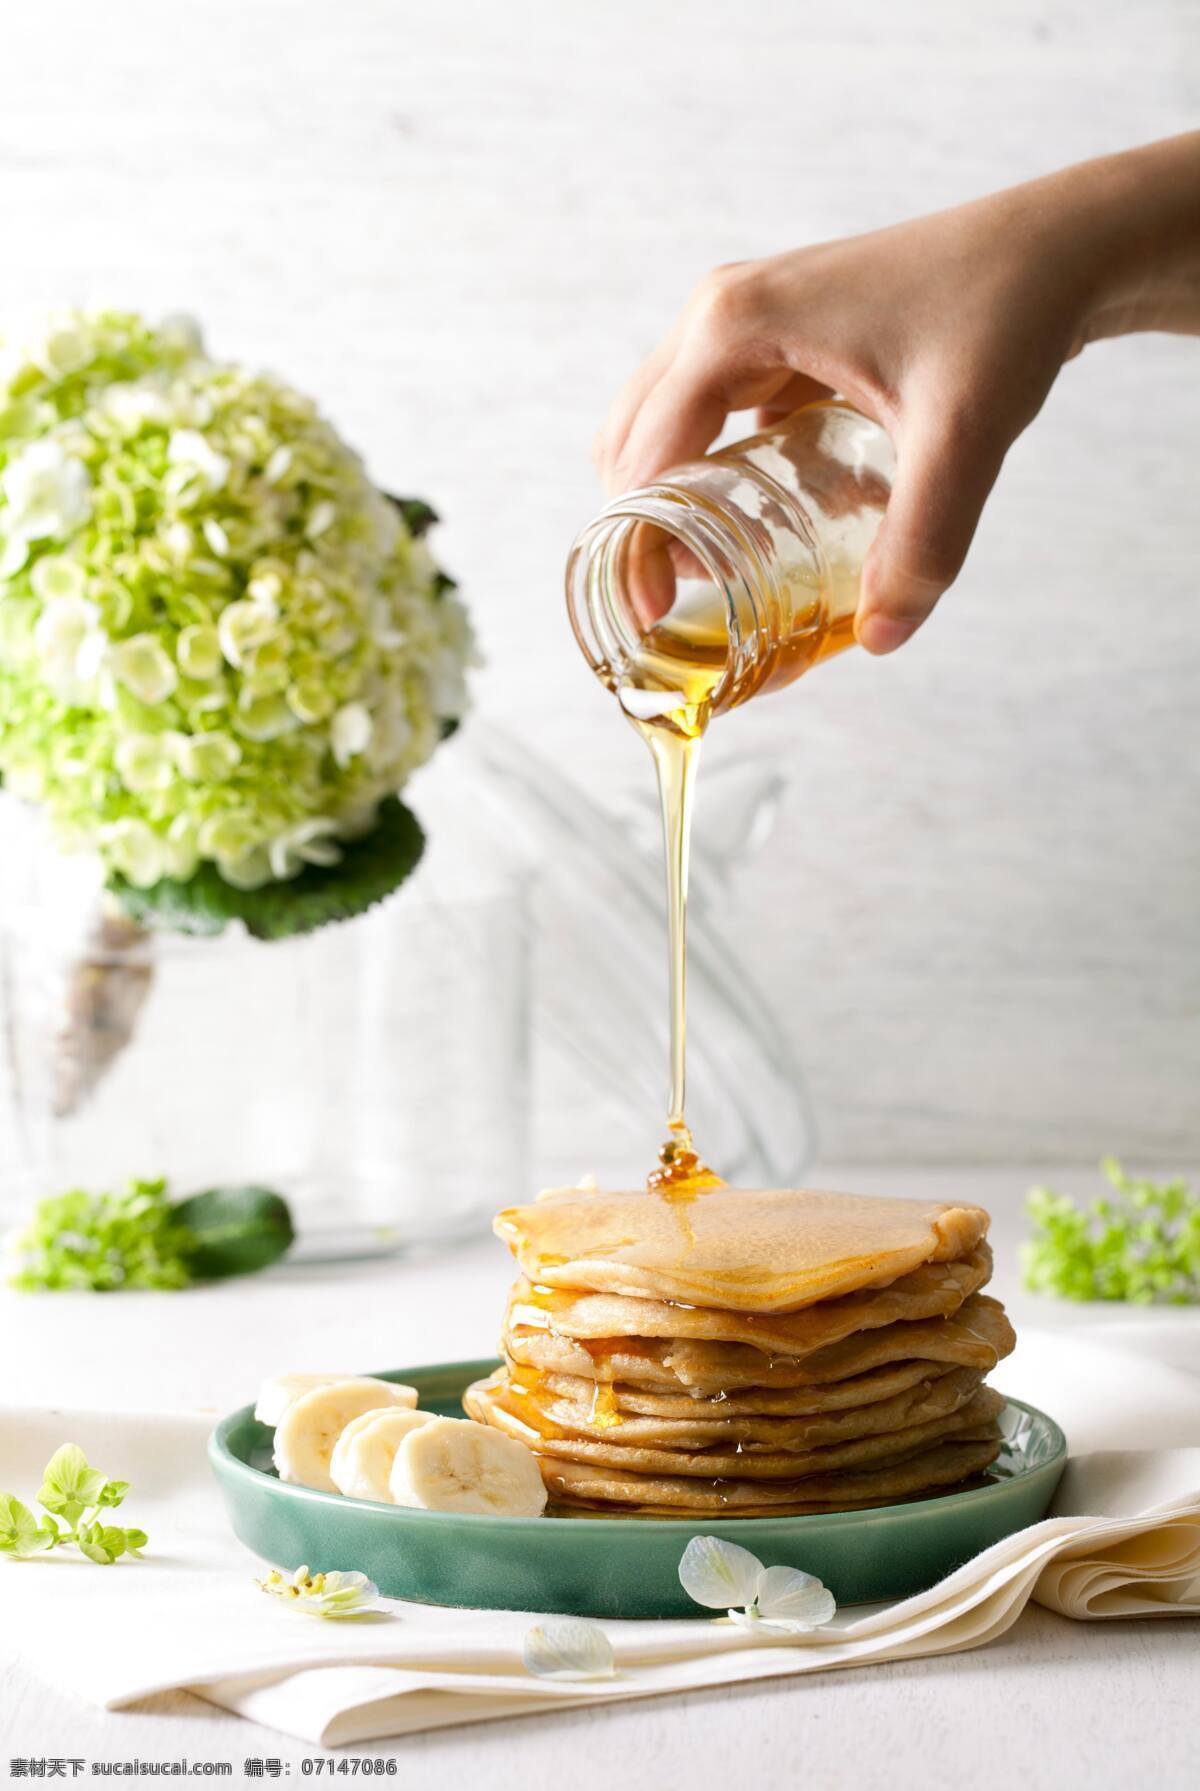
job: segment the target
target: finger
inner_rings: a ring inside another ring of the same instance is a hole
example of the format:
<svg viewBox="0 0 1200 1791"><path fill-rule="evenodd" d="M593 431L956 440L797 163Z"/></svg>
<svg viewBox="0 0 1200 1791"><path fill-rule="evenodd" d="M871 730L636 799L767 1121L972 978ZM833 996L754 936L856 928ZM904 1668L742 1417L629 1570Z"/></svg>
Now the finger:
<svg viewBox="0 0 1200 1791"><path fill-rule="evenodd" d="M807 404L833 397L833 389L804 373L797 373L789 377L779 391L773 394L769 402L759 406L756 419L757 429L766 429L785 419Z"/></svg>
<svg viewBox="0 0 1200 1791"><path fill-rule="evenodd" d="M790 370L781 366L768 344L733 345L728 360L719 352L713 356L682 350L641 405L613 474L619 490L645 484L665 470L703 455L720 433L730 412L770 403L791 377Z"/></svg>
<svg viewBox="0 0 1200 1791"><path fill-rule="evenodd" d="M948 425L943 418L908 424L898 440L898 471L882 526L866 560L855 627L856 639L872 653L889 653L913 636L960 571L1004 456L993 440L971 425Z"/></svg>
<svg viewBox="0 0 1200 1791"><path fill-rule="evenodd" d="M676 594L676 557L672 550L680 546L664 530L645 522L635 525L626 552L623 582L639 632L646 632L671 609Z"/></svg>
<svg viewBox="0 0 1200 1791"><path fill-rule="evenodd" d="M675 353L679 332L678 322L670 333L653 351L626 382L612 403L593 445L593 460L605 489L612 489L614 468L624 448L632 424L643 402L669 365Z"/></svg>

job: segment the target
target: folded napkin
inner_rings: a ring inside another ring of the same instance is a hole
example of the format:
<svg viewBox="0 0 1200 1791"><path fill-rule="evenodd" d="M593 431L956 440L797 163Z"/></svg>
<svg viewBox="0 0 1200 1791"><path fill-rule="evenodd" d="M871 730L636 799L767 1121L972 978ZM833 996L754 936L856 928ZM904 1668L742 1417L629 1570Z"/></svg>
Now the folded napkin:
<svg viewBox="0 0 1200 1791"><path fill-rule="evenodd" d="M335 1623L302 1614L255 1589L256 1561L231 1535L203 1451L211 1418L15 1410L0 1413L0 1490L31 1496L50 1453L63 1441L77 1441L96 1465L133 1483L120 1517L151 1535L146 1560L99 1568L58 1555L0 1564L4 1637L42 1676L112 1710L164 1690L183 1688L265 1725L323 1747L516 1714L965 1650L982 1645L1009 1630L1031 1598L1074 1619L1200 1614L1200 1383L1172 1375L1171 1439L1198 1446L1091 1452L1070 1462L1050 1518L992 1547L925 1594L889 1606L848 1608L818 1633L768 1642L722 1621L605 1622L618 1667L614 1679L564 1683L532 1677L522 1666L522 1643L535 1614L447 1610L389 1601L387 1616ZM1090 1379L1135 1385L1147 1365L1104 1350L1089 1352Z"/></svg>

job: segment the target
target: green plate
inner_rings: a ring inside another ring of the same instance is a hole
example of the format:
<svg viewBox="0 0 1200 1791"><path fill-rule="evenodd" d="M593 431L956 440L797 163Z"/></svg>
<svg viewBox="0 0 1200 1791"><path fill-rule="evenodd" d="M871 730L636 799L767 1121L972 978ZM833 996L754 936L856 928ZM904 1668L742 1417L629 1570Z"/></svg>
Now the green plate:
<svg viewBox="0 0 1200 1791"><path fill-rule="evenodd" d="M279 1481L272 1468L272 1431L255 1420L250 1405L224 1418L210 1440L210 1457L238 1537L255 1553L279 1567L363 1571L390 1597L440 1605L633 1618L704 1616L679 1586L677 1567L687 1541L695 1534L719 1535L752 1549L767 1565L788 1564L816 1574L842 1603L891 1600L924 1590L990 1544L1044 1517L1065 1464L1067 1445L1059 1425L1029 1405L1010 1399L1001 1417L1006 1444L984 1482L930 1499L828 1515L686 1521L626 1518L501 1518L428 1512L350 1498ZM383 1371L380 1377L416 1386L422 1408L461 1417L460 1395L467 1385L497 1367L494 1359Z"/></svg>

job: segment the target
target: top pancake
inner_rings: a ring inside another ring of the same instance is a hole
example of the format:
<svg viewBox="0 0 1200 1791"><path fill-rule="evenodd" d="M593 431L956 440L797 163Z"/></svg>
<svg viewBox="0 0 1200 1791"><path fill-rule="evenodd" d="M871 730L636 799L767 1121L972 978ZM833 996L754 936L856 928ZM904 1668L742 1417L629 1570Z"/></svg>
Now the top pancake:
<svg viewBox="0 0 1200 1791"><path fill-rule="evenodd" d="M721 1187L701 1191L688 1200L645 1189L613 1193L567 1189L550 1192L528 1206L505 1209L496 1217L495 1230L508 1243L530 1282L549 1287L649 1298L697 1307L753 1313L790 1313L843 1294L882 1287L927 1263L951 1262L970 1255L986 1234L989 1215L977 1207L800 1190L744 1190Z"/></svg>

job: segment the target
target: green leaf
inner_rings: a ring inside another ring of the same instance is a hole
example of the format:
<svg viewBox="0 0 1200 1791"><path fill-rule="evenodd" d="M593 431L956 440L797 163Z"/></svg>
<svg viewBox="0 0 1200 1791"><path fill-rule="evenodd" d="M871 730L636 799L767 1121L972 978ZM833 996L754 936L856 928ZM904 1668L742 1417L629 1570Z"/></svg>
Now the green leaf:
<svg viewBox="0 0 1200 1791"><path fill-rule="evenodd" d="M397 796L381 803L375 827L363 838L343 843L340 863L327 867L309 865L294 879L269 883L256 890L239 890L224 880L213 864L205 862L187 882L165 879L142 890L116 875L107 885L129 918L144 926L208 936L219 934L230 921L240 920L252 936L264 940L284 939L359 915L392 893L411 874L422 854L425 838L416 817Z"/></svg>
<svg viewBox="0 0 1200 1791"><path fill-rule="evenodd" d="M279 1194L257 1186L213 1188L179 1202L174 1209L177 1219L191 1236L187 1265L195 1279L212 1279L259 1270L281 1257L293 1241L294 1229L287 1204Z"/></svg>
<svg viewBox="0 0 1200 1791"><path fill-rule="evenodd" d="M129 1528L124 1531L126 1553L133 1558L141 1559L141 1551L146 1546L148 1538L145 1532L137 1528Z"/></svg>
<svg viewBox="0 0 1200 1791"><path fill-rule="evenodd" d="M68 1524L75 1522L83 1510L96 1504L105 1485L105 1477L90 1467L83 1452L77 1445L64 1444L54 1454L44 1470L43 1484L38 1493L38 1502L51 1512L61 1515Z"/></svg>
<svg viewBox="0 0 1200 1791"><path fill-rule="evenodd" d="M0 1552L7 1553L17 1558L29 1558L54 1546L57 1536L51 1527L40 1525L36 1516L24 1503L11 1495L0 1495Z"/></svg>
<svg viewBox="0 0 1200 1791"><path fill-rule="evenodd" d="M122 1288L179 1289L188 1279L164 1181L133 1181L123 1191L93 1195L79 1188L38 1201L28 1225L14 1241L18 1268L11 1284L24 1291L94 1290L107 1292Z"/></svg>
<svg viewBox="0 0 1200 1791"><path fill-rule="evenodd" d="M439 519L438 512L424 500L417 498L407 498L386 494L390 503L400 512L409 534L415 538L421 538Z"/></svg>
<svg viewBox="0 0 1200 1791"><path fill-rule="evenodd" d="M1080 1301L1121 1300L1135 1304L1200 1302L1200 1198L1179 1181L1158 1184L1128 1175L1111 1156L1100 1165L1114 1192L1084 1205L1042 1187L1031 1191L1026 1209L1034 1230L1021 1249L1026 1285L1035 1291Z"/></svg>

